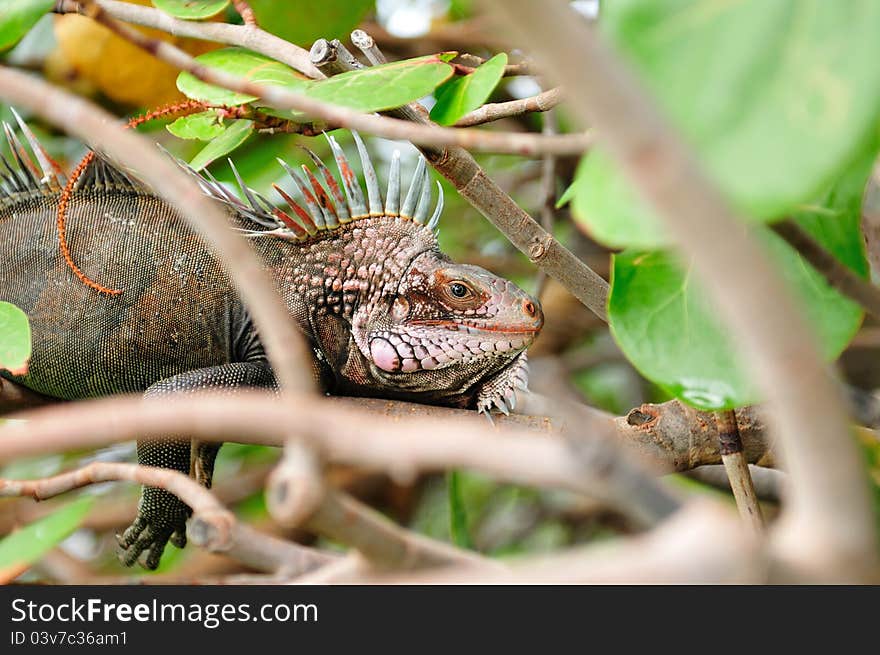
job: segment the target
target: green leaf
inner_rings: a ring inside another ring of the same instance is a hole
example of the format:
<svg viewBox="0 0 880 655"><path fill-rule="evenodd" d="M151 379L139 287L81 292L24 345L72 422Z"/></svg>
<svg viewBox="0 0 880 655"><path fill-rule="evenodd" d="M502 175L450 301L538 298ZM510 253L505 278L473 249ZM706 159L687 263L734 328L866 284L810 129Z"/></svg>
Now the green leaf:
<svg viewBox="0 0 880 655"><path fill-rule="evenodd" d="M25 313L10 303L0 301L0 369L5 369L16 375L26 375L29 360L31 355L31 332L29 322Z"/></svg>
<svg viewBox="0 0 880 655"><path fill-rule="evenodd" d="M725 409L753 403L760 400L723 325L688 268L683 271L674 258L665 252L646 253L628 249L614 257L609 305L609 322L615 338L627 357L643 375L682 400L705 410ZM824 277L799 256L790 246L766 227L756 225L756 230L770 256L776 263L818 337L822 352L828 361L836 358L857 332L863 313L859 306L830 287ZM871 155L861 157L850 169L819 201L795 214L794 220L827 250L861 277L867 278L868 270L859 224L861 193L870 170Z"/></svg>
<svg viewBox="0 0 880 655"><path fill-rule="evenodd" d="M227 128L218 136L209 142L204 149L197 153L189 164L197 172L218 158L227 154L239 146L246 140L253 130L253 121L247 120L233 120Z"/></svg>
<svg viewBox="0 0 880 655"><path fill-rule="evenodd" d="M229 4L229 0L152 0L152 4L157 8L166 13L177 18L189 20L207 18L215 15L224 9Z"/></svg>
<svg viewBox="0 0 880 655"><path fill-rule="evenodd" d="M830 2L823 0L741 0L733 3L710 0L617 0L603 5L602 26L654 94L661 108L693 146L711 176L741 212L756 220L780 218L798 204L816 196L842 170L880 115L880 26L880 3L874 1ZM667 242L658 224L610 159L593 152L580 172L574 214L595 237L613 246L657 247Z"/></svg>
<svg viewBox="0 0 880 655"><path fill-rule="evenodd" d="M450 470L447 474L447 488L449 508L450 528L450 535L454 544L461 548L473 549L473 544L469 532L467 511L461 487L461 481L459 472Z"/></svg>
<svg viewBox="0 0 880 655"><path fill-rule="evenodd" d="M170 133L179 138L184 139L211 140L222 134L226 129L222 121L214 111L206 111L178 118L166 128Z"/></svg>
<svg viewBox="0 0 880 655"><path fill-rule="evenodd" d="M333 39L334 38L347 39L351 31L358 26L365 15L373 6L373 0L321 0L320 4L312 0L250 0L249 4L253 10L258 23L261 27L286 40L304 47L310 47L317 38Z"/></svg>
<svg viewBox="0 0 880 655"><path fill-rule="evenodd" d="M94 496L83 496L53 513L12 533L0 541L0 573L26 567L37 561L74 531L81 523L93 505Z"/></svg>
<svg viewBox="0 0 880 655"><path fill-rule="evenodd" d="M436 103L430 113L431 119L442 125L452 125L465 115L481 106L489 97L503 76L505 67L507 63L507 54L499 53L480 66L471 74L452 78L437 89L436 96Z"/></svg>
<svg viewBox="0 0 880 655"><path fill-rule="evenodd" d="M54 0L7 0L0 5L0 50L7 49L16 43L32 28L34 24L54 6Z"/></svg>
<svg viewBox="0 0 880 655"><path fill-rule="evenodd" d="M210 52L195 58L203 65L220 69L231 74L242 76L254 82L281 86L317 99L365 112L374 112L401 106L431 93L440 84L452 75L453 68L442 59L449 54L431 55L348 72L320 81L306 81L286 65L241 48L229 48ZM233 92L203 82L188 73L180 73L177 82L178 89L190 98L223 105L235 105L256 101L257 97ZM295 119L302 116L301 112L269 111L274 115Z"/></svg>
<svg viewBox="0 0 880 655"><path fill-rule="evenodd" d="M243 48L234 47L215 50L196 57L198 63L211 68L216 68L230 74L239 76L256 83L269 84L291 88L304 84L305 80L301 76L286 65ZM177 88L189 98L219 105L237 105L255 101L256 97L231 91L203 82L190 74L183 71L177 78Z"/></svg>
<svg viewBox="0 0 880 655"><path fill-rule="evenodd" d="M666 243L665 233L658 219L620 174L605 154L598 150L584 157L579 164L574 181L569 189L572 197L572 213L577 223L595 240L612 248L628 247L649 249Z"/></svg>
<svg viewBox="0 0 880 655"><path fill-rule="evenodd" d="M343 73L324 80L309 82L302 91L310 97L364 112L374 112L402 106L432 93L436 87L452 75L454 68L443 60L443 55L430 55Z"/></svg>

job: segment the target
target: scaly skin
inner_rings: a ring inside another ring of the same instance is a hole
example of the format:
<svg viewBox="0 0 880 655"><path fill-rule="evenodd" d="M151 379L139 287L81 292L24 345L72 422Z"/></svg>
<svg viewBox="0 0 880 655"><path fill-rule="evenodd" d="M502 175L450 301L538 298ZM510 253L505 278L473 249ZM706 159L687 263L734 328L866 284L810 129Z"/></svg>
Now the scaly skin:
<svg viewBox="0 0 880 655"><path fill-rule="evenodd" d="M144 190L94 175L84 180L69 202L68 241L85 273L125 292L115 297L101 296L78 281L59 254L53 226L59 195L43 187L0 191L0 299L16 304L29 315L33 334L33 355L27 375L9 377L42 394L71 399L138 391L164 399L209 388L228 394L247 387L274 388L275 379L247 313L222 270L201 241L169 205ZM298 239L277 238L278 231L250 232L257 251L310 345L324 388L330 393L401 399L439 405L508 411L526 382L525 352L544 321L538 302L510 282L474 266L455 264L439 251L434 231L422 222L395 215L371 215ZM128 565L139 559L148 568L156 568L167 541L183 547L189 508L170 493L145 487L137 518L120 539L122 562ZM216 447L200 445L193 453L189 440L138 444L139 462L188 472L210 487ZM237 204L228 203L231 225L242 230L254 225Z"/></svg>

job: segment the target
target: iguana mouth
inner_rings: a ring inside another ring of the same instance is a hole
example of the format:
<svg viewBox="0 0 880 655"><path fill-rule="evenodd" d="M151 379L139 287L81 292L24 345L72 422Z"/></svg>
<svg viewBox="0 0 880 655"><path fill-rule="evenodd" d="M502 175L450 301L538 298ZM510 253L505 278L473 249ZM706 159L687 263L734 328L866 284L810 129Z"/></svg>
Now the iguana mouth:
<svg viewBox="0 0 880 655"><path fill-rule="evenodd" d="M533 336L540 332L542 325L530 326L504 326L492 327L485 325L437 319L410 320L410 325L429 326L445 328L451 331L461 331L475 335L488 333L524 336Z"/></svg>

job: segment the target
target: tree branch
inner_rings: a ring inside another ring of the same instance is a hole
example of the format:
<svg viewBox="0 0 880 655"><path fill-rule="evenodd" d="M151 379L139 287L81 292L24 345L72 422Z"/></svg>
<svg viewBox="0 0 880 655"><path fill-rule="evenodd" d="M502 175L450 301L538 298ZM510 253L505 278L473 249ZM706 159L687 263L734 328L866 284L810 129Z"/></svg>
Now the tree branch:
<svg viewBox="0 0 880 655"><path fill-rule="evenodd" d="M121 480L162 488L176 495L193 509L193 516L188 526L188 534L194 543L214 553L222 553L257 570L295 575L307 572L335 560L334 556L263 534L238 522L232 513L223 507L209 491L187 476L174 470L120 463L94 462L84 467L48 478L33 480L14 480L0 479L0 497L31 496L37 500L50 498L74 489L101 482Z"/></svg>
<svg viewBox="0 0 880 655"><path fill-rule="evenodd" d="M156 29L175 36L193 38L247 48L277 60L312 78L324 77L310 62L307 51L253 25L236 25L207 21L197 21L177 19L152 7L139 5L117 0L97 0L98 5L109 15L122 21ZM85 13L84 7L74 0L57 0L54 10L58 13Z"/></svg>
<svg viewBox="0 0 880 655"><path fill-rule="evenodd" d="M555 107L561 102L562 96L561 90L557 87L543 92L534 96L501 103L492 103L486 104L464 116L455 123L455 127L469 127L487 123L501 119L533 112L545 112Z"/></svg>
<svg viewBox="0 0 880 655"><path fill-rule="evenodd" d="M861 458L851 437L839 392L799 311L776 270L712 184L705 177L690 153L654 108L654 104L632 75L600 40L594 30L562 3L532 3L525 0L485 0L521 45L531 49L537 61L548 74L564 84L569 96L579 99L569 107L582 123L594 125L625 173L660 216L675 242L693 259L696 270L732 333L765 397L780 438L791 479L791 497L773 543L779 558L801 575L862 580L875 577L880 567L868 487Z"/></svg>
<svg viewBox="0 0 880 655"><path fill-rule="evenodd" d="M787 219L770 225L772 230L790 245L820 273L822 274L830 285L842 294L860 304L865 310L876 318L880 318L880 290L868 281L859 277L847 266L842 263L793 220Z"/></svg>
<svg viewBox="0 0 880 655"><path fill-rule="evenodd" d="M467 467L513 483L563 488L601 498L641 524L656 524L677 502L666 488L613 450L599 440L582 433L590 426L581 426L579 437L593 443L592 460L586 463L575 458L567 441L539 436L517 427L502 431L490 428L481 417L462 412L457 420L400 419L394 422L376 422L371 413L320 400L290 397L283 402L265 394L243 392L232 399L197 395L188 397L184 414L177 405L133 398L113 398L53 406L15 416L28 419L27 425L17 421L0 426L0 460L79 447L95 447L132 439L157 439L173 433L211 442L233 441L279 445L294 437L327 460L387 470L398 477L408 477L421 470L431 471Z"/></svg>

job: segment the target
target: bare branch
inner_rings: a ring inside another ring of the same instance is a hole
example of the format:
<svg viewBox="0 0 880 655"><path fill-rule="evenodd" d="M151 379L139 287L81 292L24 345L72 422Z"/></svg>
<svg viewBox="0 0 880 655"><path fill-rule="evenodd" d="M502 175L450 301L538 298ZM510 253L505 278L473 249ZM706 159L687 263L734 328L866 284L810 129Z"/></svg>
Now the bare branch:
<svg viewBox="0 0 880 655"><path fill-rule="evenodd" d="M288 398L285 403L265 394L243 392L232 399L198 395L187 398L185 414L176 405L132 398L107 399L53 406L16 416L28 418L28 423L14 422L0 426L0 459L64 450L73 447L93 447L133 439L157 439L173 433L211 442L234 441L280 445L290 438L297 438L326 459L382 469L404 478L424 469L470 468L514 483L562 488L602 498L643 524L657 523L677 504L670 492L627 460L615 454L595 438L582 432L578 436L591 442L591 463L579 461L566 441L538 436L521 429L493 430L477 415L461 416L455 422L420 419L402 419L392 422L376 422L370 413L337 404L331 411L328 401Z"/></svg>
<svg viewBox="0 0 880 655"><path fill-rule="evenodd" d="M787 219L771 225L771 229L788 243L820 273L824 276L828 283L842 294L858 303L868 312L876 318L880 318L880 290L868 281L860 278L847 266L842 263L793 220Z"/></svg>
<svg viewBox="0 0 880 655"><path fill-rule="evenodd" d="M393 584L574 584L583 583L620 584L703 584L707 583L752 584L766 581L766 562L759 543L725 507L699 500L690 504L668 521L650 532L630 539L578 548L557 554L525 557L509 563L508 567L496 570L480 569L476 570L459 567L410 573L368 571L354 558L347 558L297 580L298 583Z"/></svg>
<svg viewBox="0 0 880 655"><path fill-rule="evenodd" d="M159 152L146 138L114 126L117 120L94 104L33 77L4 67L0 67L0 95L6 103L26 107L60 129L67 131L110 158L124 170L131 171L174 207L222 258L223 264L227 269L261 336L274 371L283 387L299 391L312 389L310 357L300 333L295 327L288 311L256 256L247 243L228 228L228 220L217 203L206 196L194 181L182 172L173 161Z"/></svg>
<svg viewBox="0 0 880 655"><path fill-rule="evenodd" d="M175 36L186 37L244 47L277 60L312 78L324 77L310 62L307 51L253 25L236 25L207 21L194 21L177 19L152 7L144 6L116 0L97 0L98 5L109 15L123 21L157 29ZM55 10L59 13L85 13L84 7L74 0L57 0Z"/></svg>
<svg viewBox="0 0 880 655"><path fill-rule="evenodd" d="M731 410L714 412L718 429L722 462L727 473L729 482L741 517L748 526L758 534L763 530L764 521L757 495L743 451L743 446L736 420L735 412Z"/></svg>
<svg viewBox="0 0 880 655"><path fill-rule="evenodd" d="M455 123L455 127L469 127L487 123L501 119L533 112L546 112L561 103L562 95L561 90L557 87L543 92L534 96L506 102L485 104L479 108L461 118Z"/></svg>
<svg viewBox="0 0 880 655"><path fill-rule="evenodd" d="M839 391L782 279L713 185L706 179L688 150L671 130L633 76L602 43L592 27L577 19L565 3L532 3L525 0L485 0L518 41L530 49L546 72L564 84L568 94L579 99L569 107L584 124L594 125L622 169L658 213L676 243L686 251L732 333L765 396L780 437L791 480L791 496L774 542L778 556L794 569L820 579L833 573L844 579L863 580L877 575L880 566L868 487L861 458L851 439Z"/></svg>
<svg viewBox="0 0 880 655"><path fill-rule="evenodd" d="M0 496L31 496L39 501L77 488L105 481L122 480L162 488L178 496L192 508L193 516L188 527L188 534L193 542L215 553L222 553L258 570L291 574L300 574L332 561L335 557L258 532L238 522L232 513L225 509L209 491L187 476L174 470L120 463L95 462L84 467L48 478L33 480L12 480L0 479Z"/></svg>

